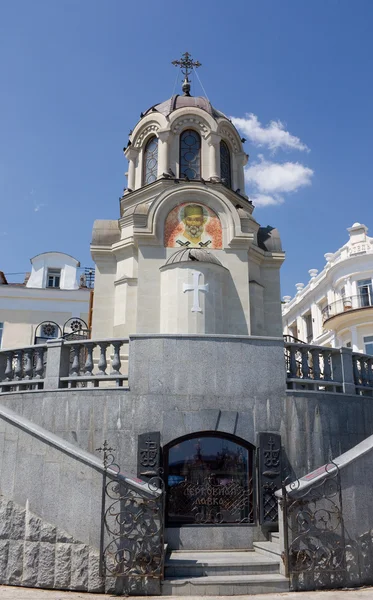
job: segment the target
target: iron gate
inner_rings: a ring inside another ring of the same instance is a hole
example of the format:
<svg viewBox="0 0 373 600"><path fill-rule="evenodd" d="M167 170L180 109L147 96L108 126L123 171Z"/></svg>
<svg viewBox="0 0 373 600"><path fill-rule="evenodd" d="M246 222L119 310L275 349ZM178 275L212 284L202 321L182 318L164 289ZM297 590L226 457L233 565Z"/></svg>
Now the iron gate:
<svg viewBox="0 0 373 600"><path fill-rule="evenodd" d="M160 595L160 583L163 578L164 562L164 484L161 476L154 477L146 482L139 479L125 477L121 475L119 466L115 462L114 449L110 448L105 440L103 447L96 450L103 453L105 470L103 479L100 562L100 576L115 578L112 586L106 586L118 593L154 595Z"/></svg>
<svg viewBox="0 0 373 600"><path fill-rule="evenodd" d="M290 578L290 586L292 590L306 590L344 587L348 578L348 567L346 557L351 545L346 543L346 535L343 517L340 475L337 465L331 462L304 478L296 481L287 486L283 484L282 491L283 495L284 527L285 557L287 572ZM323 479L319 479L310 487L309 482L320 475L324 475Z"/></svg>

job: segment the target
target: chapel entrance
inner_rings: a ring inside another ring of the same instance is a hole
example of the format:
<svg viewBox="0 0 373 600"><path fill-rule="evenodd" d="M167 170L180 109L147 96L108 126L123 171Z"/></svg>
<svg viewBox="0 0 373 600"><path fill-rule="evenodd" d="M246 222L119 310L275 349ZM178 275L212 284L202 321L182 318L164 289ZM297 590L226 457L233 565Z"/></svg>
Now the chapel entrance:
<svg viewBox="0 0 373 600"><path fill-rule="evenodd" d="M198 524L216 525L221 524L254 524L254 500L253 469L254 447L235 436L216 432L201 432L174 440L164 448L166 491L166 525L171 526Z"/></svg>

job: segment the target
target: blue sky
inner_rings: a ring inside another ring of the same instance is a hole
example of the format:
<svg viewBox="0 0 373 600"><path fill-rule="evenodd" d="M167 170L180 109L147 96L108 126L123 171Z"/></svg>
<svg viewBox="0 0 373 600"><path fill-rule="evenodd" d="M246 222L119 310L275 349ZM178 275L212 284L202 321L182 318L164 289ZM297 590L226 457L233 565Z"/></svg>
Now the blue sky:
<svg viewBox="0 0 373 600"><path fill-rule="evenodd" d="M372 112L373 2L369 0L280 0L203 0L178 3L168 0L135 2L120 0L4 0L0 1L0 204L0 269L8 273L28 271L30 257L47 250L62 250L78 258L83 266L91 265L89 246L93 220L118 218L119 198L126 183L126 164L121 151L142 110L172 95L177 70L169 63L187 50L204 64L198 72L211 103L228 115L239 120L250 156L247 192L259 203L253 214L261 224L279 228L287 255L282 271L282 294L294 295L296 282L308 282L308 269L324 267L323 253L334 251L348 240L346 229L356 221L365 222L373 236L372 153L373 123ZM192 93L202 94L200 86L193 82Z"/></svg>

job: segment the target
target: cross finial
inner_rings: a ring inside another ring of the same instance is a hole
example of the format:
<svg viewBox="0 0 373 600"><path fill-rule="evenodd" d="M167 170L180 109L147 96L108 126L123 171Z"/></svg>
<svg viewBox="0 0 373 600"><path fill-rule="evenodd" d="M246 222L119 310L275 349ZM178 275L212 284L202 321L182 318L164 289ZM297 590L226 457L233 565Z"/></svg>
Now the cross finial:
<svg viewBox="0 0 373 600"><path fill-rule="evenodd" d="M188 76L193 68L197 68L201 66L201 63L198 61L194 61L190 54L186 52L182 55L181 59L172 61L172 64L177 67L179 67L184 75L184 79L182 87L185 96L190 96L190 82Z"/></svg>

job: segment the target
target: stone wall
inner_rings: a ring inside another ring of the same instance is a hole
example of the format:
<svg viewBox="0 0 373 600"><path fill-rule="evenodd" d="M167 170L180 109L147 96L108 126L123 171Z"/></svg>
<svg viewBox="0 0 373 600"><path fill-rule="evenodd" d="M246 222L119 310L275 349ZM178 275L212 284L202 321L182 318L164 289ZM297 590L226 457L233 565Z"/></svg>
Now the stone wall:
<svg viewBox="0 0 373 600"><path fill-rule="evenodd" d="M82 543L66 532L43 520L29 510L29 502L23 507L0 495L0 583L6 585L88 591L93 592L102 592L105 588L104 582L99 576L99 552L86 544Z"/></svg>

